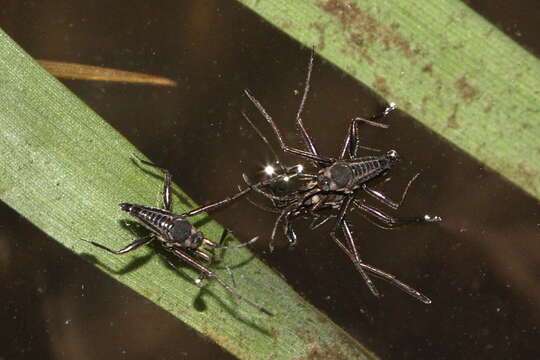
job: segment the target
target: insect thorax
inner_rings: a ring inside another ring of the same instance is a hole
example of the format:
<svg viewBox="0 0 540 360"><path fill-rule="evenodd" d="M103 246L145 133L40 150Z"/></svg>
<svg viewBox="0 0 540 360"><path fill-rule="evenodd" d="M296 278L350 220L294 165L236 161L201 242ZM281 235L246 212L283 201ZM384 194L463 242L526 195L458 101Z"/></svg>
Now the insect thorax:
<svg viewBox="0 0 540 360"><path fill-rule="evenodd" d="M340 191L347 188L348 185L352 182L353 178L353 172L350 166L343 162L337 162L326 168L321 170L318 176L318 185L321 190L326 191Z"/></svg>
<svg viewBox="0 0 540 360"><path fill-rule="evenodd" d="M183 218L177 218L173 220L171 229L168 232L170 241L181 247L194 249L199 247L202 242L203 238L202 234L199 232L197 232L193 225Z"/></svg>

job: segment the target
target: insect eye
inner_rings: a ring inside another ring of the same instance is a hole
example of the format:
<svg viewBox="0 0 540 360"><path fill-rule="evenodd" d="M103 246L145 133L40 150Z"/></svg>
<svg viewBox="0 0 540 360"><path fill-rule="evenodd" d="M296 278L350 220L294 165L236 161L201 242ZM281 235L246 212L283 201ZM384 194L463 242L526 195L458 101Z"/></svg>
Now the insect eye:
<svg viewBox="0 0 540 360"><path fill-rule="evenodd" d="M201 244L203 240L203 234L200 232L196 232L196 233L192 235L192 247L194 248L198 248Z"/></svg>

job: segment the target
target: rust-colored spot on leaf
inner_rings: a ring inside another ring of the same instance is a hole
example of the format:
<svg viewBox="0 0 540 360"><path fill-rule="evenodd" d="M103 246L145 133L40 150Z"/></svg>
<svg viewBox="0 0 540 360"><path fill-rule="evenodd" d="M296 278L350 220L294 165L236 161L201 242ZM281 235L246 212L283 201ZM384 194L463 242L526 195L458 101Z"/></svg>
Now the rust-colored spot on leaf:
<svg viewBox="0 0 540 360"><path fill-rule="evenodd" d="M296 360L316 360L337 359L335 360L357 358L350 355L353 353L357 354L356 351L362 348L362 353L369 359L378 359L347 333L344 331L339 331L334 334L336 337L331 342L322 342L315 328L317 324L325 324L330 321L325 315L315 312L316 317L308 320L312 325L308 326L295 334L306 343L308 347L308 351L306 355L294 358Z"/></svg>
<svg viewBox="0 0 540 360"><path fill-rule="evenodd" d="M288 20L282 20L279 27L282 29L290 29L294 28L294 23Z"/></svg>
<svg viewBox="0 0 540 360"><path fill-rule="evenodd" d="M470 84L464 76L460 77L457 81L456 79L455 85L463 99L467 102L471 102L478 94L478 90Z"/></svg>
<svg viewBox="0 0 540 360"><path fill-rule="evenodd" d="M373 87L380 93L386 97L388 97L391 93L386 81L385 78L375 75L375 79L373 83Z"/></svg>
<svg viewBox="0 0 540 360"><path fill-rule="evenodd" d="M313 360L323 360L332 359L339 360L343 359L344 360L349 359L344 353L340 351L339 347L335 346L333 348L329 347L321 347L314 344L310 349L309 353L304 357L300 359Z"/></svg>
<svg viewBox="0 0 540 360"><path fill-rule="evenodd" d="M75 63L51 61L47 60L37 60L43 67L53 75L60 78L75 80L105 81L110 82L135 83L162 86L168 86L173 87L178 84L174 81L167 78L150 75L142 73L132 72L96 66Z"/></svg>
<svg viewBox="0 0 540 360"><path fill-rule="evenodd" d="M426 95L422 97L421 104L421 108L423 113L427 112L426 111L426 108L427 104L432 98L432 96Z"/></svg>
<svg viewBox="0 0 540 360"><path fill-rule="evenodd" d="M355 3L345 0L325 0L318 3L320 8L335 18L342 27L348 37L355 46L355 51L359 52L365 57L367 54L366 49L366 45L377 43L383 46L384 50L395 50L399 51L414 63L416 56L420 54L422 50L418 47L414 48L409 40L398 32L400 26L398 22L387 25L379 21L368 13L359 8Z"/></svg>
<svg viewBox="0 0 540 360"><path fill-rule="evenodd" d="M312 26L319 34L318 44L317 47L318 51L322 51L325 47L326 44L325 39L326 38L325 33L326 28L325 24L317 22L313 22Z"/></svg>
<svg viewBox="0 0 540 360"><path fill-rule="evenodd" d="M457 112L459 108L459 106L458 104L454 104L452 113L448 118L447 124L449 128L456 129L460 128L459 123L457 120Z"/></svg>
<svg viewBox="0 0 540 360"><path fill-rule="evenodd" d="M433 64L431 63L429 63L424 66L423 66L421 70L424 72L425 72L431 75L433 70Z"/></svg>

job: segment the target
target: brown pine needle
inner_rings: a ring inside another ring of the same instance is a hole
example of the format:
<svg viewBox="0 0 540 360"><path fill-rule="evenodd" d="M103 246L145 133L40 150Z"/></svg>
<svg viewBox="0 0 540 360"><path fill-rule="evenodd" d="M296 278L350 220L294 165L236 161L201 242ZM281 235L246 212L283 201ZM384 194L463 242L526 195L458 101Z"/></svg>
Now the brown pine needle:
<svg viewBox="0 0 540 360"><path fill-rule="evenodd" d="M175 87L177 83L170 79L163 77L155 76L142 73L132 72L90 65L46 60L37 60L43 67L53 75L57 77L67 79L117 82L146 84L150 85Z"/></svg>

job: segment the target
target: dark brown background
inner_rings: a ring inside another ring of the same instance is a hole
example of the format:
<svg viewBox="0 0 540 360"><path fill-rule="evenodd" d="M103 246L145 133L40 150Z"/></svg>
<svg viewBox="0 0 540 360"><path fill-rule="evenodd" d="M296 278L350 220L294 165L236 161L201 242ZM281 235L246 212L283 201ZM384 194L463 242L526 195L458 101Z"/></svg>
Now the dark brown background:
<svg viewBox="0 0 540 360"><path fill-rule="evenodd" d="M259 241L256 251L311 302L384 359L531 358L540 354L538 327L540 323L540 256L538 203L399 111L390 116L390 130L362 129L362 144L383 149L395 148L407 159L384 187L394 199L416 170L423 170L399 215L431 213L444 217L444 223L433 226L414 226L396 231L379 230L352 213L351 217L364 260L395 274L433 299L429 307L383 282L375 281L384 298L374 299L349 262L328 238L327 228L315 233L298 224L299 246L292 252L282 245L271 255L267 253L265 241ZM155 162L171 170L176 182L199 203L220 199L234 191L244 170L252 174L272 157L241 119L239 110L244 109L271 135L241 92L249 87L271 112L290 141L296 140L292 121L300 98L294 92L302 88L309 52L234 1L161 1L159 8L147 1L3 1L0 10L0 26L34 57L62 61L71 61L167 76L179 82L176 89L65 80L66 85ZM0 241L0 359L115 359L231 358L227 353L53 241L10 209L1 204ZM385 101L317 57L310 96L304 118L322 153L336 154L350 117L372 115L384 109ZM466 2L532 52L539 54L538 1L471 1ZM268 238L274 218L241 202L214 216L244 240L256 233Z"/></svg>

